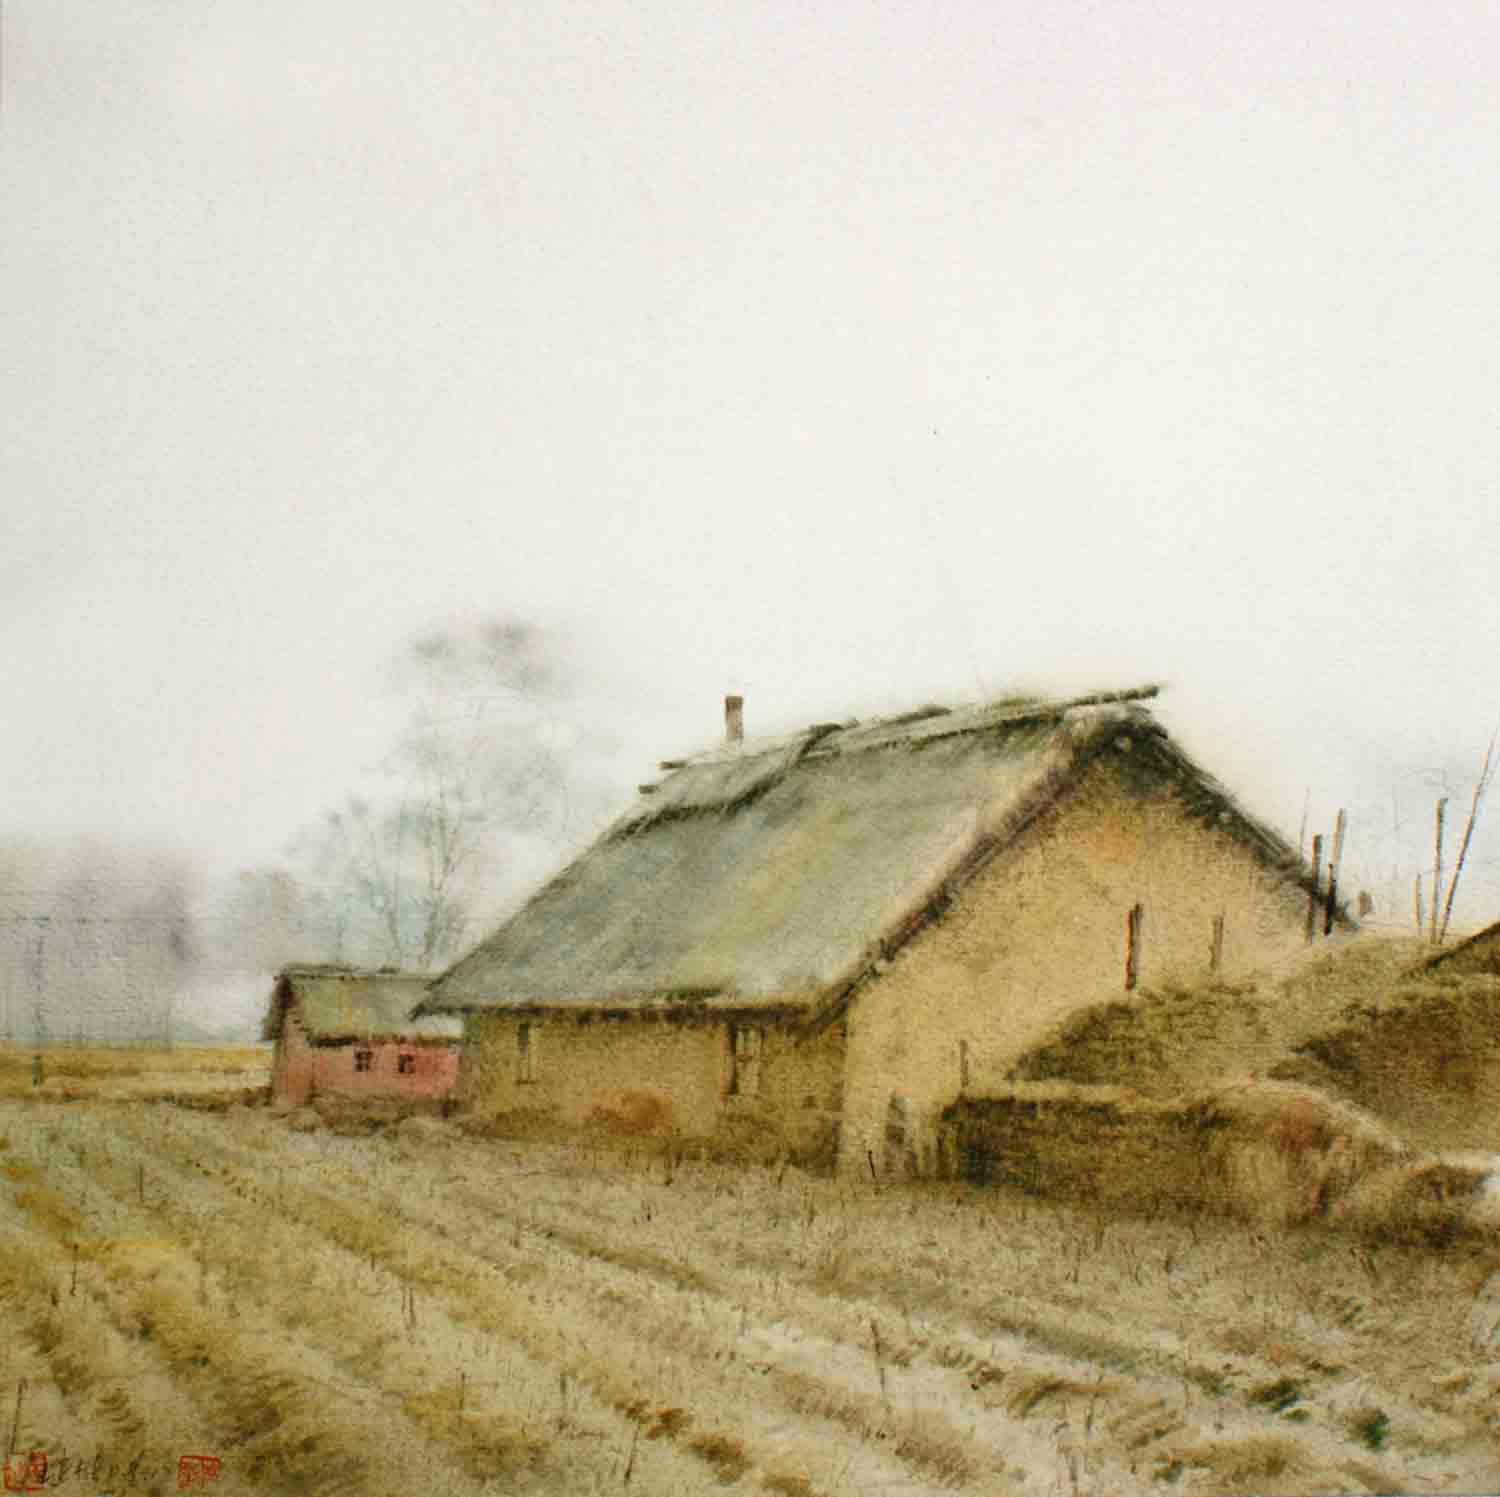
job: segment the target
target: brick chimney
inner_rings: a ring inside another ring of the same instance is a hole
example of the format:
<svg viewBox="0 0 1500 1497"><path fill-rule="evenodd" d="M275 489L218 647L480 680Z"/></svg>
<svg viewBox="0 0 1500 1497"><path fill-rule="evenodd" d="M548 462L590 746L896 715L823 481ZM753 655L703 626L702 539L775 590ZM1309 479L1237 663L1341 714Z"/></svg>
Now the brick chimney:
<svg viewBox="0 0 1500 1497"><path fill-rule="evenodd" d="M743 742L743 696L736 694L726 695L724 702L725 728L725 741L727 746L737 746Z"/></svg>

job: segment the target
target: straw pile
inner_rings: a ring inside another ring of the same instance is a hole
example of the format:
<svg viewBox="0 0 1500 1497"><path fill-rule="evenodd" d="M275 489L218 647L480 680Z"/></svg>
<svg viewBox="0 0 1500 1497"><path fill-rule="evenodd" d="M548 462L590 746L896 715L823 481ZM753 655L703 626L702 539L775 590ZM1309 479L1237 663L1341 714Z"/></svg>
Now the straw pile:
<svg viewBox="0 0 1500 1497"><path fill-rule="evenodd" d="M1362 1108L1415 1148L1441 1154L1459 1150L1500 1150L1500 976L1445 965L1423 972L1420 963L1431 949L1410 940L1358 939L1315 950L1280 973L1266 973L1238 984L1168 985L1078 1011L1010 1069L1007 1082L1063 1081L1124 1086L1144 1096L1168 1099L1264 1080L1302 1085Z"/></svg>
<svg viewBox="0 0 1500 1497"><path fill-rule="evenodd" d="M1039 1194L1089 1200L1136 1211L1206 1210L1267 1223L1287 1224L1318 1219L1369 1175L1397 1169L1411 1158L1399 1139L1370 1115L1307 1087L1255 1081L1167 1103L1124 1088L1025 1083L955 1103L943 1117L944 1153L951 1171L977 1182L1008 1183Z"/></svg>

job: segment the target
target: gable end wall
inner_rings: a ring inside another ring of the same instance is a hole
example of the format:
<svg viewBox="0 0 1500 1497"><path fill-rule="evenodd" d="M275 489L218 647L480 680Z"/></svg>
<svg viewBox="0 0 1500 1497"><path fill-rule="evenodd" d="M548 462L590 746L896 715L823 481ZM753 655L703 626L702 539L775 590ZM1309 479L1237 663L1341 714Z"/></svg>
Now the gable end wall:
<svg viewBox="0 0 1500 1497"><path fill-rule="evenodd" d="M1215 915L1225 917L1220 974L1229 981L1303 943L1308 896L1269 869L1225 827L1192 814L1171 787L1125 759L1129 748L1101 753L1073 786L965 889L951 909L894 956L887 972L858 994L850 1008L840 1167L929 1173L935 1166L935 1115L960 1095L961 1066L967 1058L970 1091L996 1080L1072 1011L1125 996L1130 911L1142 905L1138 987L1209 977Z"/></svg>
<svg viewBox="0 0 1500 1497"><path fill-rule="evenodd" d="M273 1100L299 1106L308 1100L314 1085L316 1054L308 1039L305 1029L295 1005L288 1004L284 1014L273 1052L272 1091Z"/></svg>

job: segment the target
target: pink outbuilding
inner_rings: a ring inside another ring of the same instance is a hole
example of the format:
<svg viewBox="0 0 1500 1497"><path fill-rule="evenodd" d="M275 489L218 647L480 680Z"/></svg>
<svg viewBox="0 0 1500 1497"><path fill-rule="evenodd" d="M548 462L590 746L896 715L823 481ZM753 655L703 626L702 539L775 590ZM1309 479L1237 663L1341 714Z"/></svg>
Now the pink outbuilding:
<svg viewBox="0 0 1500 1497"><path fill-rule="evenodd" d="M277 975L261 1038L275 1042L272 1076L272 1101L289 1105L377 1106L405 1111L441 1110L458 1078L462 1020L446 1016L410 1017L432 978L427 975L323 965L298 965L286 967Z"/></svg>

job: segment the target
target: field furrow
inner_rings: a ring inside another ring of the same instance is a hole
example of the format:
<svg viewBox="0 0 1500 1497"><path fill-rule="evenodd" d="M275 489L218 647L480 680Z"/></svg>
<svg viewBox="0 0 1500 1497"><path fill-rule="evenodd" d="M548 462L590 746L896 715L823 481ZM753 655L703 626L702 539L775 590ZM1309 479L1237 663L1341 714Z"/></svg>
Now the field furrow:
<svg viewBox="0 0 1500 1497"><path fill-rule="evenodd" d="M96 1443L213 1438L235 1476L275 1491L386 1492L391 1469L417 1490L704 1494L731 1486L796 1497L871 1491L1283 1491L1478 1490L1500 1481L1500 1255L1479 1245L1447 1252L1183 1219L1130 1220L1002 1192L812 1179L793 1171L731 1170L664 1157L605 1169L585 1150L474 1139L436 1128L360 1136L295 1132L266 1113L113 1106L32 1109L6 1116L7 1167L21 1175L10 1204L33 1274L1 1304L33 1374L58 1398L29 1428L90 1428ZM67 1384L71 1353L38 1329L63 1278L82 1326L135 1382L117 1405Z"/></svg>
<svg viewBox="0 0 1500 1497"><path fill-rule="evenodd" d="M477 1409L447 1409L442 1394L393 1400L379 1378L346 1356L350 1327L364 1322L363 1301L344 1284L302 1284L300 1301L253 1291L276 1280L279 1263L293 1261L284 1241L280 1258L263 1222L243 1219L210 1255L201 1212L181 1208L158 1170L148 1191L141 1168L119 1146L124 1141L89 1124L43 1140L13 1128L12 1149L54 1181L54 1195L77 1204L76 1217L110 1229L108 1236L86 1239L82 1287L105 1310L114 1333L147 1341L175 1381L194 1400L198 1418L172 1447L198 1451L207 1443L245 1490L342 1494L379 1489L382 1472L403 1472L423 1490L456 1494L480 1491L491 1473L522 1474L535 1464L536 1446L513 1429L499 1430ZM168 1444L161 1419L148 1425L153 1444ZM306 1330L314 1319L330 1337L322 1344ZM329 1325L334 1304L342 1324Z"/></svg>
<svg viewBox="0 0 1500 1497"><path fill-rule="evenodd" d="M907 1463L927 1476L962 1483L1005 1471L1003 1450L1032 1475L1049 1471L1057 1480L1127 1478L1174 1467L1172 1450L1202 1434L1214 1461L1222 1448L1249 1447L1261 1464L1298 1461L1314 1469L1339 1463L1351 1491L1346 1435L1279 1426L1261 1395L1277 1378L1251 1385L1237 1408L1206 1378L1193 1379L1190 1357L1164 1379L1147 1352L1140 1372L1098 1366L1090 1337L1059 1325L1056 1339L1082 1351L1072 1364L1022 1344L1007 1349L998 1335L989 1338L988 1356L976 1362L971 1341L953 1363L955 1328L905 1323L904 1334L870 1325L871 1337L832 1343L799 1327L786 1275L767 1276L764 1294L719 1306L687 1261L692 1250L679 1240L674 1264L694 1288L675 1291L650 1279L672 1274L673 1262L647 1261L647 1279L623 1292L610 1263L592 1261L604 1244L580 1243L581 1228L566 1233L540 1219L535 1202L498 1188L492 1204L456 1198L452 1167L433 1180L412 1181L392 1200L376 1182L390 1179L390 1146L382 1140L327 1140L280 1133L274 1146L340 1196L361 1188L410 1234L428 1214L427 1191L441 1189L438 1233L500 1246L513 1272L530 1260L544 1282L592 1285L600 1310L612 1317L614 1345L624 1344L626 1328L638 1329L644 1342L670 1324L700 1367L744 1359L763 1376L761 1387L730 1387L742 1428L748 1399L771 1399L784 1408L818 1412L850 1433L896 1442ZM243 1150L207 1119L172 1121L201 1148ZM846 1286L815 1307L823 1320L850 1313ZM929 1340L938 1349L930 1367L911 1351ZM1429 1442L1454 1437L1428 1420Z"/></svg>
<svg viewBox="0 0 1500 1497"><path fill-rule="evenodd" d="M679 1243L672 1254L643 1251L621 1230L612 1237L590 1225L568 1224L558 1212L495 1190L487 1197L449 1172L443 1182L443 1233L458 1236L486 1256L535 1265L545 1278L585 1291L618 1332L623 1323L639 1326L644 1339L670 1333L705 1364L747 1365L760 1379L735 1394L771 1398L801 1412L815 1411L851 1432L889 1442L914 1469L939 1478L1004 1473L1008 1462L1031 1471L1095 1462L1082 1419L1128 1416L1132 1406L1129 1389L1109 1379L1091 1359L1039 1353L1019 1338L993 1335L982 1341L960 1329L925 1323L843 1294L822 1294L806 1288L791 1274L766 1275L706 1258L695 1243ZM321 1179L347 1189L364 1180L386 1211L405 1221L402 1203L379 1192L388 1172L333 1165L324 1157L316 1162ZM1080 1416L1078 1449L1055 1435L1068 1410ZM1019 1370L1008 1387L1001 1369L1009 1364Z"/></svg>
<svg viewBox="0 0 1500 1497"><path fill-rule="evenodd" d="M373 1159L362 1173L328 1160L317 1162L317 1187L295 1184L296 1172L279 1159L274 1183L255 1174L264 1156L231 1144L211 1124L192 1118L170 1120L177 1153L197 1160L227 1160L237 1189L288 1218L323 1231L339 1246L386 1264L463 1319L517 1341L564 1378L588 1389L658 1440L671 1440L701 1458L718 1482L753 1470L773 1477L785 1468L826 1462L832 1435L857 1442L840 1453L841 1480L920 1491L972 1473L957 1434L916 1406L893 1406L876 1392L876 1376L865 1356L850 1373L870 1390L853 1390L837 1382L837 1348L811 1348L800 1366L771 1364L737 1352L732 1325L713 1323L717 1308L705 1300L685 1310L654 1286L626 1282L606 1264L588 1265L533 1233L518 1239L506 1225L435 1219L422 1207L422 1188L404 1187ZM169 1160L175 1145L151 1121L121 1120L134 1143ZM735 1409L732 1426L711 1411L715 1407Z"/></svg>
<svg viewBox="0 0 1500 1497"><path fill-rule="evenodd" d="M36 1166L10 1159L6 1172L23 1172L33 1183L4 1197L5 1250L0 1256L0 1284L33 1357L16 1359L16 1376L29 1379L28 1406L35 1410L34 1396L45 1390L64 1404L71 1418L38 1421L55 1482L82 1468L106 1481L110 1472L131 1473L138 1489L160 1493L175 1488L177 1456L221 1439L223 1431L212 1427L197 1399L197 1387L175 1380L158 1347L140 1336L138 1324L123 1325L102 1293L97 1240L86 1235L88 1223L73 1212Z"/></svg>

